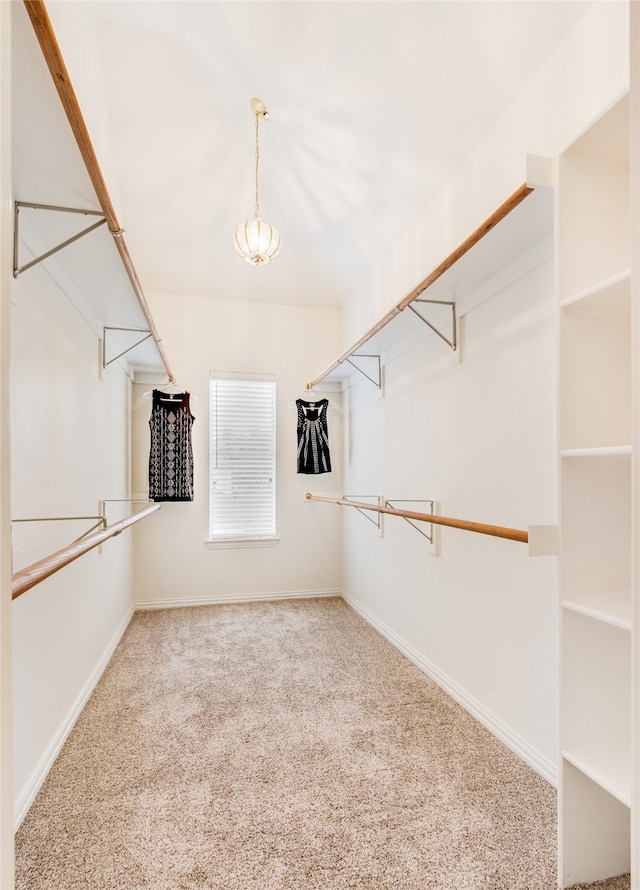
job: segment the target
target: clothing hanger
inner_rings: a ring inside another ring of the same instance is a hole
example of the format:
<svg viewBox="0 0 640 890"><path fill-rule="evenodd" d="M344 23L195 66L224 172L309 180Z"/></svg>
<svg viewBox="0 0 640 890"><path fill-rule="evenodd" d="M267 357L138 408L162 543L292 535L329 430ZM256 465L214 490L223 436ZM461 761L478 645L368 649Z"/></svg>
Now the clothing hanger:
<svg viewBox="0 0 640 890"><path fill-rule="evenodd" d="M175 401L171 396L185 393L186 391L182 386L181 388L174 378L167 383L160 383L154 384L154 387L170 397L166 399L161 399L161 401ZM144 392L142 397L151 399L153 396L153 389ZM198 397L189 393L190 401L197 402Z"/></svg>
<svg viewBox="0 0 640 890"><path fill-rule="evenodd" d="M298 398L304 401L313 403L328 398L328 394L315 391L311 389L307 389ZM336 403L330 400L328 400L327 408L336 408L338 407ZM288 404L288 408L297 408L296 400Z"/></svg>

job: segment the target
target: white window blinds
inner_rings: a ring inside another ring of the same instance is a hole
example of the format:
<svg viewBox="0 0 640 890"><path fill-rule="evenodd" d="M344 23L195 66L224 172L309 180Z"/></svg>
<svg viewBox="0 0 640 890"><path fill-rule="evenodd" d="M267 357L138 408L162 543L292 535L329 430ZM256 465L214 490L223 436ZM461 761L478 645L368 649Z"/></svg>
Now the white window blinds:
<svg viewBox="0 0 640 890"><path fill-rule="evenodd" d="M210 379L210 486L209 540L235 540L275 537L275 377L271 375L250 375L211 372Z"/></svg>

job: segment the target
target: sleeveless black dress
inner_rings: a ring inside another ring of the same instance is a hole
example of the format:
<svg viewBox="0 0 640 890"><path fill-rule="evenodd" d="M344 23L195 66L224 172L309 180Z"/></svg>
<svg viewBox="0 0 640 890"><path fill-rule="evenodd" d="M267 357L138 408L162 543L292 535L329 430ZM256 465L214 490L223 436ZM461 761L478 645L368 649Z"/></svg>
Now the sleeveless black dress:
<svg viewBox="0 0 640 890"><path fill-rule="evenodd" d="M193 456L191 435L194 418L190 411L189 392L170 394L153 389L153 405L149 422L151 438L149 465L149 498L155 501L193 501Z"/></svg>
<svg viewBox="0 0 640 890"><path fill-rule="evenodd" d="M302 474L319 474L331 472L331 463L329 445L327 417L328 399L310 402L297 398L297 473Z"/></svg>

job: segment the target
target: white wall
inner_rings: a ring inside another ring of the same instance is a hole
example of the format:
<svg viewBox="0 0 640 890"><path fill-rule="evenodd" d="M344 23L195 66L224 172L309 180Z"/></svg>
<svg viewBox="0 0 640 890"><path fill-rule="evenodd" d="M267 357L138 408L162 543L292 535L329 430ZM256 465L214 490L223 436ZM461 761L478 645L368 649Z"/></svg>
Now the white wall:
<svg viewBox="0 0 640 890"><path fill-rule="evenodd" d="M261 597L337 593L341 590L340 539L340 516L337 507L318 515L304 499L306 490L341 491L341 408L330 409L328 417L333 473L317 476L296 475L296 410L289 405L304 393L304 384L337 353L340 315L337 311L168 295L149 295L150 306L180 385L197 397L191 408L196 418L193 429L195 499L192 503L164 504L160 510L134 530L136 603L143 608ZM211 370L247 371L276 374L277 406L277 546L269 548L208 549L205 543L208 532L208 441L209 432L208 381ZM153 387L146 382L134 386L134 490L148 492L149 417L152 403L142 395ZM339 405L341 393L332 393L330 399Z"/></svg>
<svg viewBox="0 0 640 890"><path fill-rule="evenodd" d="M11 4L0 4L0 284L0 589L1 593L0 602L0 887L10 890L13 886L13 810L12 709L11 600L8 592L11 584L10 549L9 375L11 251L13 227L10 198L11 186Z"/></svg>
<svg viewBox="0 0 640 890"><path fill-rule="evenodd" d="M515 271L516 281L473 310L474 292L457 301L458 309L465 313L464 361L455 365L449 348L433 334L385 365L385 397L380 399L370 383L358 381L345 393L348 405L345 446L345 491L381 494L390 499L435 499L441 515L526 530L531 525L556 524L555 428L555 331L552 262L548 243L546 263L528 256L534 268L521 278L526 265ZM541 771L551 777L555 770L556 706L556 558L529 558L527 544L441 527L439 555L431 555L426 540L403 519L385 516L383 537L356 512L344 517L344 592L351 604ZM494 291L485 283L482 299Z"/></svg>
<svg viewBox="0 0 640 890"><path fill-rule="evenodd" d="M98 336L41 265L23 273L12 287L11 378L12 517L18 518L98 515L98 500L129 497L129 422L130 380L116 363L99 379ZM132 615L132 537L130 531L106 543L100 552L95 549L13 602L14 703L14 774L17 819L22 817L81 706ZM13 524L13 567L16 571L69 543L89 528L91 521ZM127 505L117 505L107 509L107 522L113 522L130 512Z"/></svg>
<svg viewBox="0 0 640 890"><path fill-rule="evenodd" d="M344 329L344 348L348 346L403 297L480 225L527 179L527 154L554 157L562 151L600 115L626 93L629 85L628 0L594 0L590 8L482 142L476 146L457 174L444 184L439 195L398 243L394 252L382 258L380 265L346 307Z"/></svg>
<svg viewBox="0 0 640 890"><path fill-rule="evenodd" d="M467 316L464 362L455 367L435 336L386 367L386 397L381 401L367 382L359 382L349 390L345 448L345 490L384 494L387 498L440 498L442 514L520 528L556 522L555 439L555 364L552 262L546 264ZM446 529L442 531L442 556L430 557L419 534L400 520L388 520L383 540L354 510L344 520L344 591L362 613L551 781L555 779L557 766L556 560L528 558L524 545ZM445 258L527 179L527 154L553 157L628 90L628 3L596 1L546 65L420 219L345 311L342 347L347 347ZM473 305L473 292L463 298Z"/></svg>

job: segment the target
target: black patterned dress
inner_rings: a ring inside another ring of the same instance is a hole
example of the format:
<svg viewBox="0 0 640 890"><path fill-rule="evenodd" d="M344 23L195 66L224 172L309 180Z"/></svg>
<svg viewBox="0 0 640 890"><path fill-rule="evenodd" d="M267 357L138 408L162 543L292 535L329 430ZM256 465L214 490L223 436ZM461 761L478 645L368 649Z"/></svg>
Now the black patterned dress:
<svg viewBox="0 0 640 890"><path fill-rule="evenodd" d="M194 418L190 411L189 392L169 394L153 389L153 405L149 421L151 440L149 463L149 497L154 501L193 501L193 458L191 434Z"/></svg>
<svg viewBox="0 0 640 890"><path fill-rule="evenodd" d="M329 448L327 417L328 399L310 402L297 398L297 473L302 474L319 474L331 472L331 462Z"/></svg>

